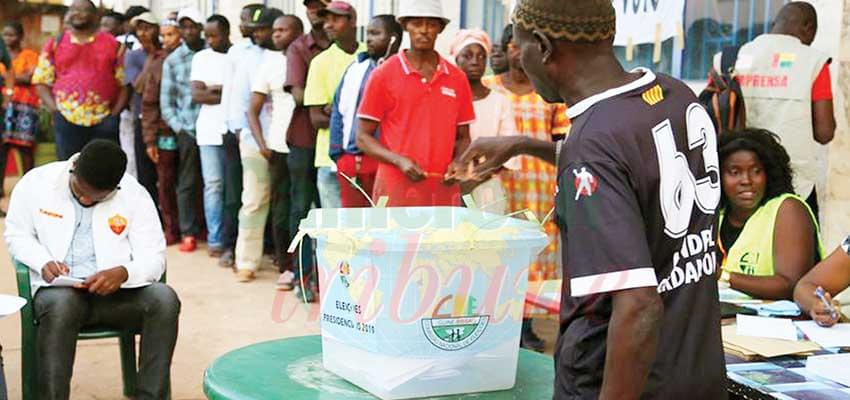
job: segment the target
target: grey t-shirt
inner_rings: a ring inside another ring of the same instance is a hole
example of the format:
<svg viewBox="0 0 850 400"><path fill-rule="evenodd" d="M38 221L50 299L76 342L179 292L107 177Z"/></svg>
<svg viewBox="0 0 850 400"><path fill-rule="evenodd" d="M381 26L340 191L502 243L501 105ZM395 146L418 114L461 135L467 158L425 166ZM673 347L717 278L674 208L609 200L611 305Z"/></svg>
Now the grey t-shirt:
<svg viewBox="0 0 850 400"><path fill-rule="evenodd" d="M84 279L96 273L97 269L95 251L92 230L92 217L93 207L86 208L79 204L78 200L72 200L75 210L75 220L74 231L68 253L64 261L70 270L69 276Z"/></svg>

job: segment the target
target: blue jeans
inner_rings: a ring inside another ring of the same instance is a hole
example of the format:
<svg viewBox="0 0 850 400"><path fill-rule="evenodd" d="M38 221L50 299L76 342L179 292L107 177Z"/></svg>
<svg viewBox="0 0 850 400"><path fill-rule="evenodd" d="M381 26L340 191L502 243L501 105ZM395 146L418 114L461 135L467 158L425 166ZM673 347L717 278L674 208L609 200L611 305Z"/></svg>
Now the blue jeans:
<svg viewBox="0 0 850 400"><path fill-rule="evenodd" d="M317 175L317 185L319 193L321 208L342 208L340 188L336 172L330 167L319 167Z"/></svg>
<svg viewBox="0 0 850 400"><path fill-rule="evenodd" d="M204 212L208 232L207 241L209 247L221 248L223 245L221 235L223 202L224 198L224 175L225 155L223 146L219 145L201 145L200 150L201 167L204 184L203 194Z"/></svg>

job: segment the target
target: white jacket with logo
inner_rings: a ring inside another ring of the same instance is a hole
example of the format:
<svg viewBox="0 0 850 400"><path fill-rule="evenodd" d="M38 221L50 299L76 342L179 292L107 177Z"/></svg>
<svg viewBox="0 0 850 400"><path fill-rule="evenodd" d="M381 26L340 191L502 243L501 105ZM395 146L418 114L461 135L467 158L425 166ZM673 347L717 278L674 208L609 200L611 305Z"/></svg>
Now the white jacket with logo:
<svg viewBox="0 0 850 400"><path fill-rule="evenodd" d="M45 264L53 260L63 261L68 253L75 227L75 209L70 189L70 173L75 156L68 161L51 163L28 172L16 185L11 196L4 235L12 256L29 267L32 287L34 293L39 287L50 286L41 277L41 270ZM148 285L159 280L165 269L165 240L156 208L149 194L132 176L125 174L119 184L120 188L112 197L94 206L92 213L92 230L97 270L101 271L123 265L128 273L128 278L121 288L135 288Z"/></svg>

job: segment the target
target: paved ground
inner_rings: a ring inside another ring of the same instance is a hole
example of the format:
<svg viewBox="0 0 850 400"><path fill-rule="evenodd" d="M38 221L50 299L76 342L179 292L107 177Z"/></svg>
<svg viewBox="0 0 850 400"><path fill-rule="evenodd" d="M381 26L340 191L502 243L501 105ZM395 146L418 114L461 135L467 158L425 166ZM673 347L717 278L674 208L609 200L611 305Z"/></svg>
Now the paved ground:
<svg viewBox="0 0 850 400"><path fill-rule="evenodd" d="M231 271L218 267L213 259L207 258L205 248L188 255L180 252L173 246L168 249L168 283L175 288L182 300L180 331L172 369L173 399L203 399L202 382L204 369L217 357L231 350L261 341L320 333L316 316L319 308L315 305L308 307L295 300L293 294L275 291L274 284L277 275L270 265L261 270L256 281L249 284L236 283ZM72 388L72 399L121 399L121 379L117 340L83 341L78 346ZM20 319L16 316L0 320L0 334L10 399L20 400ZM17 289L7 249L4 242L0 247L0 293L15 294ZM537 324L537 329L550 337L554 337L554 322L544 321ZM0 219L0 233L6 228ZM5 198L0 205L6 210Z"/></svg>

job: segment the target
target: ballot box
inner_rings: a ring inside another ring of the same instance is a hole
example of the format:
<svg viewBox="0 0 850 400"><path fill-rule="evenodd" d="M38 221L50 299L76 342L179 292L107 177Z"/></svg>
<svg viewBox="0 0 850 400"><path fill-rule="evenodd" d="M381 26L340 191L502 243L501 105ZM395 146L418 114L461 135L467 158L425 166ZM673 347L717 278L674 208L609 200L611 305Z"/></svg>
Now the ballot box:
<svg viewBox="0 0 850 400"><path fill-rule="evenodd" d="M511 389L514 385L529 264L549 242L538 222L491 214L476 209L449 207L413 208L313 209L301 223L300 230L315 239L319 274L323 367L382 399L401 399Z"/></svg>

